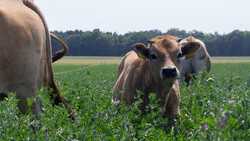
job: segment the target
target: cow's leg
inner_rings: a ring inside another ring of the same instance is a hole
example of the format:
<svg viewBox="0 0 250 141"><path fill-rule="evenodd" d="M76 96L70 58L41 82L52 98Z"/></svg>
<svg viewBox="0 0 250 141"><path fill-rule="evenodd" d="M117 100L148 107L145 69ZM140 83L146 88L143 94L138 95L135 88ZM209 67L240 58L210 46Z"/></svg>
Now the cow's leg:
<svg viewBox="0 0 250 141"><path fill-rule="evenodd" d="M185 75L188 73L189 73L189 72L191 65L191 59L186 59L188 60L183 60L182 63L182 67L180 72L180 76L179 83L181 85L185 78L185 81L187 81L187 79Z"/></svg>
<svg viewBox="0 0 250 141"><path fill-rule="evenodd" d="M42 107L41 109L42 105L42 101L40 100L37 102L33 102L31 106L32 113L36 116L36 118L40 119L41 117Z"/></svg>
<svg viewBox="0 0 250 141"><path fill-rule="evenodd" d="M38 102L33 102L30 107L32 112L38 120L39 119L41 118L41 111L42 113L41 104L42 103L40 99ZM18 102L18 107L22 114L26 114L27 112L27 98L17 98L21 101Z"/></svg>
<svg viewBox="0 0 250 141"><path fill-rule="evenodd" d="M17 89L17 98L19 99L18 103L18 107L21 112L21 113L25 114L27 111L27 100L26 96L22 96L19 92L27 91L25 93L25 95L28 91L29 93L29 90L24 88L25 89L21 88L19 89ZM41 117L41 110L42 112L41 106L42 102L43 101L39 100L38 103L34 102L32 103L31 108L32 112L36 117L36 118L40 119ZM8 97L8 93L7 91L5 92L0 93L0 101L3 101L5 97Z"/></svg>
<svg viewBox="0 0 250 141"><path fill-rule="evenodd" d="M180 99L180 95L178 83L176 83L174 84L169 96L166 107L166 111L164 112L163 117L170 119L168 121L168 125L170 126L174 126L175 124L174 120L178 114L179 116L180 114L179 105Z"/></svg>
<svg viewBox="0 0 250 141"><path fill-rule="evenodd" d="M34 84L34 82L32 87L31 83L22 83L22 86L21 84L19 88L15 87L16 92L16 96L18 100L19 98L18 107L21 112L21 113L26 114L28 110L28 106L27 99L33 99L33 103L30 106L30 108L32 112L35 116L36 118L40 119L41 117L42 108L41 107L42 101L38 98L36 96L36 92L39 91L39 88L33 86L37 84ZM11 86L10 89L12 89Z"/></svg>

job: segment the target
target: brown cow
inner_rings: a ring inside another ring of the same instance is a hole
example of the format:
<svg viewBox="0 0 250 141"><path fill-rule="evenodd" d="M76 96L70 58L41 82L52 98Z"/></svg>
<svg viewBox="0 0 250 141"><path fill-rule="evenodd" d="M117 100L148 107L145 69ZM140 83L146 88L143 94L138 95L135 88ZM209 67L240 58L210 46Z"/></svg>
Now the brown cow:
<svg viewBox="0 0 250 141"><path fill-rule="evenodd" d="M202 41L191 36L190 37L183 39L180 43L181 45L185 45L186 43L193 42L197 43L201 46L200 47L195 53L192 57L191 55L190 58L188 58L182 61L182 68L180 73L181 79L179 79L179 83L181 84L184 78L187 83L189 82L191 78L190 74L196 74L200 72L201 70L206 69L207 72L209 72L211 68L211 61L210 56L207 51L206 48L205 44Z"/></svg>
<svg viewBox="0 0 250 141"><path fill-rule="evenodd" d="M18 107L22 113L26 113L27 105L27 98L32 98L36 96L36 92L42 88L42 85L53 89L53 93L57 95L56 96L53 102L57 105L62 102L69 110L71 112L70 108L67 106L67 102L62 96L55 82L52 67L52 62L51 43L50 34L46 22L42 13L38 7L30 0L0 0L0 24L1 22L0 31L0 99L8 95L8 92L16 92L16 95L19 100ZM38 118L40 118L41 108L41 103L36 103L34 102L31 107L33 114Z"/></svg>
<svg viewBox="0 0 250 141"><path fill-rule="evenodd" d="M200 46L196 43L189 43L181 48L179 43L180 39L176 37L167 35L165 36L159 36L150 40L147 48L143 43L138 43L132 46L133 51L127 53L122 60L118 68L118 72L117 79L113 92L113 99L114 101L118 100L125 101L127 105L132 105L135 101L134 97L137 96L137 89L144 93L142 106L140 110L145 110L145 106L149 103L148 95L151 93L155 93L156 97L160 99L159 106L165 109L162 117L174 117L178 114L180 114L179 108L180 94L178 82L177 77L181 68L181 61L182 57L196 51ZM171 120L170 125L174 125ZM117 94L119 95L117 98Z"/></svg>

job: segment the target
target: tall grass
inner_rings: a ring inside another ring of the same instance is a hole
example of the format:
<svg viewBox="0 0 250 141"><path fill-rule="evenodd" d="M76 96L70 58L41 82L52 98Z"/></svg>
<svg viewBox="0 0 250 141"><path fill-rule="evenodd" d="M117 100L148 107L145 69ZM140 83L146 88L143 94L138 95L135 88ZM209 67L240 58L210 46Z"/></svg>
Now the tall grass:
<svg viewBox="0 0 250 141"><path fill-rule="evenodd" d="M117 65L100 65L65 73L58 74L55 76L58 85L62 93L75 113L77 119L72 123L68 118L68 114L65 108L61 107L52 107L51 102L48 98L48 91L44 90L37 93L38 97L44 101L42 119L38 120L30 113L24 115L20 113L17 107L18 100L15 99L15 94L11 94L7 99L0 103L0 139L3 140L248 140L250 132L249 103L250 67L250 63L240 63L238 64L213 64L211 72L198 80L194 80L188 87L184 85L181 86L181 102L186 103L186 106L180 106L181 114L177 119L175 128L167 128L167 119L164 119L159 116L161 110L157 104L154 94L149 95L151 102L147 107L147 113L140 112L139 107L141 103L140 98L133 106L129 107L124 105L119 108L115 104L111 104L112 93L116 78ZM88 67L86 66L53 66L56 73ZM29 105L32 101L33 100L29 100Z"/></svg>

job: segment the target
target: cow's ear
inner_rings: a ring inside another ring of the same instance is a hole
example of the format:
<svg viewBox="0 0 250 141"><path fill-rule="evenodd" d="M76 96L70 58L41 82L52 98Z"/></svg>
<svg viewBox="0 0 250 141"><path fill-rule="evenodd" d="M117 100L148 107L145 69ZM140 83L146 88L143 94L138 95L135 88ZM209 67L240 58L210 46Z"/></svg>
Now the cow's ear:
<svg viewBox="0 0 250 141"><path fill-rule="evenodd" d="M182 53L182 54L185 58L186 59L191 58L196 55L196 52L199 48L200 46L201 45L195 42L189 42L187 43L181 47Z"/></svg>
<svg viewBox="0 0 250 141"><path fill-rule="evenodd" d="M142 43L137 43L133 45L132 48L137 54L139 58L141 58L145 60L145 59L149 57L149 48L147 47Z"/></svg>

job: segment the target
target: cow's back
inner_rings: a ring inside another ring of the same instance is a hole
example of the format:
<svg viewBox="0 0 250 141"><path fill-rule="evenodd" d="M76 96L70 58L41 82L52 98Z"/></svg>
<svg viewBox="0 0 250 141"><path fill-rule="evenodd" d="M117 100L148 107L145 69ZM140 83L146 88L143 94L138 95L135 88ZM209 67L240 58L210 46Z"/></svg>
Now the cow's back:
<svg viewBox="0 0 250 141"><path fill-rule="evenodd" d="M126 64L127 65L128 65L128 61L131 60L131 56L130 58L131 54L133 54L132 50L131 52L129 52L124 56L119 64L118 69L117 76L117 80L123 70Z"/></svg>

